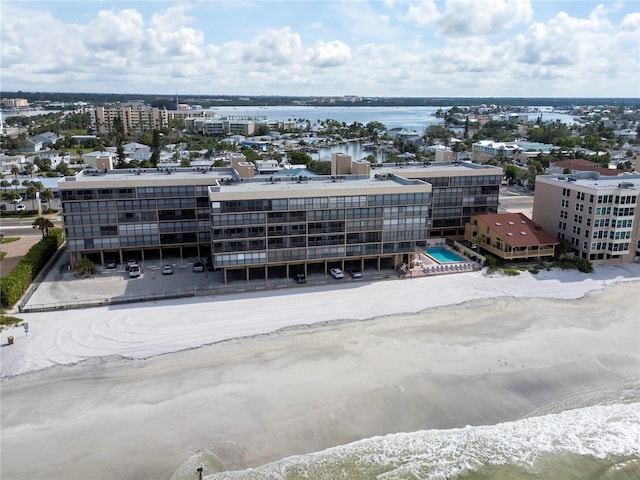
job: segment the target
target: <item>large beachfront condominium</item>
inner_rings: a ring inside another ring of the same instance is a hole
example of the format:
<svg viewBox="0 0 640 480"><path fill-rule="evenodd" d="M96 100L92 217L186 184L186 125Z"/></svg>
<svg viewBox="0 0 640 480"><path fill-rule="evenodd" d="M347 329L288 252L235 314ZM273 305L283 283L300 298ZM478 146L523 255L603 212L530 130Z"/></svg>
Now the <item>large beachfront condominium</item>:
<svg viewBox="0 0 640 480"><path fill-rule="evenodd" d="M230 157L231 168L176 169L88 170L59 182L65 228L72 263L85 256L100 264L112 258L122 261L127 258L146 259L176 257L211 257L217 269L234 270L247 278L254 276L268 277L271 270L278 269L288 275L290 270L326 269L332 266L368 268L392 268L409 261L410 257L431 236L461 238L470 215L497 212L501 168L471 164L391 165L374 168L366 161L352 161L348 155L334 153L332 175L295 174L286 170L274 175L256 175L257 168L239 153Z"/></svg>
<svg viewBox="0 0 640 480"><path fill-rule="evenodd" d="M431 164L422 168L406 165L391 170L395 173L409 179L419 179L432 185L432 203L430 213L429 233L431 238L444 237L460 240L464 238L465 226L470 220L471 216L498 212L499 192L503 172L501 168L488 165L482 165L466 162L454 163ZM388 171L388 168L376 171Z"/></svg>
<svg viewBox="0 0 640 480"><path fill-rule="evenodd" d="M221 178L231 178L234 174L231 169L179 169L159 168L157 169L85 170L73 176L62 178L58 183L62 205L64 226L71 263L85 256L100 264L104 264L106 259L115 259L122 262L129 257L143 262L147 258L176 258L208 256L211 238L210 208L207 188Z"/></svg>
<svg viewBox="0 0 640 480"><path fill-rule="evenodd" d="M626 174L613 177L603 176L596 172L583 172L570 175L547 175L537 176L533 212L533 220L545 229L560 238L569 241L580 258L587 259L595 263L624 263L638 261L640 254L640 215L638 207L640 192L640 174Z"/></svg>
<svg viewBox="0 0 640 480"><path fill-rule="evenodd" d="M306 273L309 269L326 273L330 268L391 269L407 262L418 246L424 246L428 235L427 228L431 198L431 185L419 180L410 180L392 174L384 178L375 178L368 175L271 177L265 181L219 184L209 188L212 211L212 255L214 267L223 270L226 279L228 271L234 271L247 280L254 277L269 278L272 274L289 277L292 271Z"/></svg>

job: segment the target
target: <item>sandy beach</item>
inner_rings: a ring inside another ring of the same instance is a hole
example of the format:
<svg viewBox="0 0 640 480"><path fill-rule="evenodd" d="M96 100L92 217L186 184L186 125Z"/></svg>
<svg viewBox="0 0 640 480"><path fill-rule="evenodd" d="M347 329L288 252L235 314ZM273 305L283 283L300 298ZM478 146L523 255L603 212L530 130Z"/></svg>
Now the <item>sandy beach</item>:
<svg viewBox="0 0 640 480"><path fill-rule="evenodd" d="M335 289L316 289L259 297L233 297L28 315L29 335L16 328L2 335L15 334L16 344L2 349L2 478L93 479L151 478L168 479L198 449L213 451L227 470L254 467L288 456L312 452L364 438L404 431L484 425L593 405L627 401L640 402L640 264L600 267L591 275L556 270L510 277L487 277L480 272L444 277L355 284Z"/></svg>

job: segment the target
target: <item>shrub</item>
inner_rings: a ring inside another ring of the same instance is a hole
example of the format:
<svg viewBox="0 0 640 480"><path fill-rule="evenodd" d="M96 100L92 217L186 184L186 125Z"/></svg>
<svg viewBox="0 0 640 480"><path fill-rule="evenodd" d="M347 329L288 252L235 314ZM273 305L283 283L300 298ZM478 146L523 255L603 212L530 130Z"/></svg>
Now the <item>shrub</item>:
<svg viewBox="0 0 640 480"><path fill-rule="evenodd" d="M520 275L520 271L516 268L508 267L509 268L504 268L502 269L503 273L509 276L515 276Z"/></svg>
<svg viewBox="0 0 640 480"><path fill-rule="evenodd" d="M87 275L92 275L97 272L96 268L93 262L87 258L83 258L75 262L74 269L78 274L82 276Z"/></svg>
<svg viewBox="0 0 640 480"><path fill-rule="evenodd" d="M32 247L12 271L0 279L0 306L4 309L11 308L20 298L29 287L31 283L53 255L62 243L62 231L57 228L49 230L49 234Z"/></svg>

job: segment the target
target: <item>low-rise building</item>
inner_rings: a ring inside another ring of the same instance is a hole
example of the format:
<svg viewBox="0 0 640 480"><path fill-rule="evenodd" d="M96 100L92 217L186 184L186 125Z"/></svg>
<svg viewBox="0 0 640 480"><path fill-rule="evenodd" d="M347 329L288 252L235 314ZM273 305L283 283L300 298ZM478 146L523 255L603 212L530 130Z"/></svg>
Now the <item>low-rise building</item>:
<svg viewBox="0 0 640 480"><path fill-rule="evenodd" d="M555 253L555 246L559 243L557 239L522 213L495 213L497 214L474 215L466 226L465 231L465 240L476 245L484 251L496 257L507 261L552 259Z"/></svg>

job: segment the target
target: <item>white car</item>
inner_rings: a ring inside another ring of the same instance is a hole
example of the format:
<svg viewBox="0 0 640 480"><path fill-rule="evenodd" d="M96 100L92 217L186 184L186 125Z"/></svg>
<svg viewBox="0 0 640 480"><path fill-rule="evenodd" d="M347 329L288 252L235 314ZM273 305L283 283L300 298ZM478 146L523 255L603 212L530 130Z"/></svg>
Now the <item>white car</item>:
<svg viewBox="0 0 640 480"><path fill-rule="evenodd" d="M128 273L129 277L134 278L140 277L141 275L141 270L139 266L140 265L133 263L135 264L130 265L128 269Z"/></svg>
<svg viewBox="0 0 640 480"><path fill-rule="evenodd" d="M11 203L16 204L18 204L22 202L23 201L23 197L20 196L16 198L11 200Z"/></svg>
<svg viewBox="0 0 640 480"><path fill-rule="evenodd" d="M26 206L23 204L19 204L16 206L16 210L18 211L22 211L26 210Z"/></svg>
<svg viewBox="0 0 640 480"><path fill-rule="evenodd" d="M340 279L344 278L344 275L341 269L337 268L331 268L330 271L331 276L336 279Z"/></svg>
<svg viewBox="0 0 640 480"><path fill-rule="evenodd" d="M169 264L165 264L167 265L164 265L162 273L165 275L168 275L173 274L174 270L174 269L173 265Z"/></svg>

